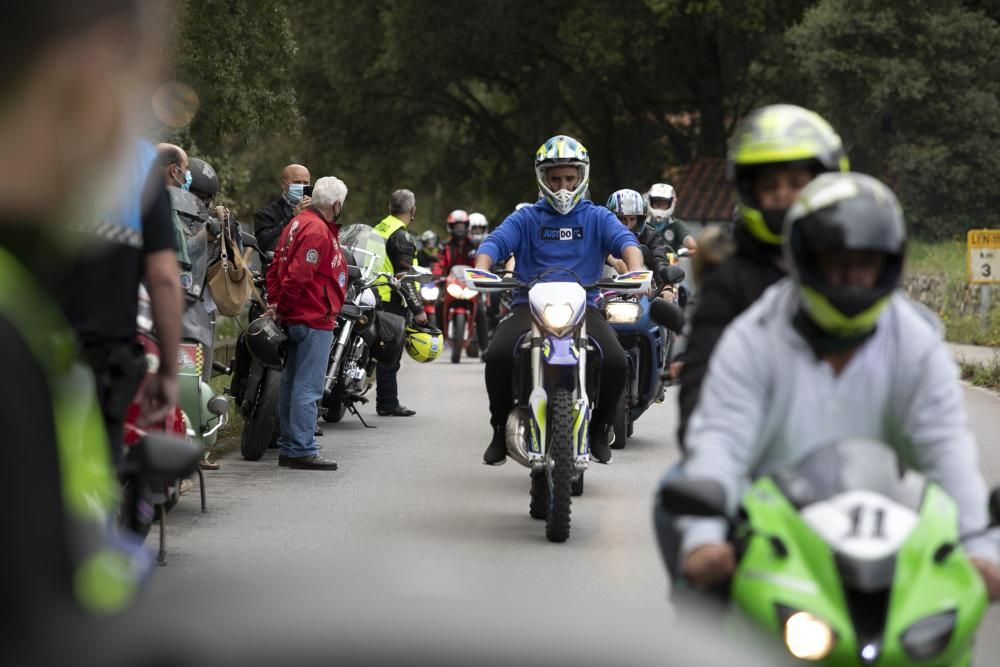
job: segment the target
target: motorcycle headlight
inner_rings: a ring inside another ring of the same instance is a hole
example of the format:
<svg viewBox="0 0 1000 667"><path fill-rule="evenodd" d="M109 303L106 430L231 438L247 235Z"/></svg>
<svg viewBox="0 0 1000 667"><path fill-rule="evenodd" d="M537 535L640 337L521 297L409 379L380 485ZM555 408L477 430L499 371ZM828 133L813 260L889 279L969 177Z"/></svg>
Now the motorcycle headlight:
<svg viewBox="0 0 1000 667"><path fill-rule="evenodd" d="M428 286L423 286L421 289L421 295L424 300L429 301L436 301L439 295L439 287L432 285Z"/></svg>
<svg viewBox="0 0 1000 667"><path fill-rule="evenodd" d="M828 623L810 613L798 611L789 616L784 625L784 640L787 648L794 657L804 660L818 661L828 656L834 646L835 636L832 629Z"/></svg>
<svg viewBox="0 0 1000 667"><path fill-rule="evenodd" d="M607 304L605 311L606 318L609 323L634 323L639 319L640 311L639 305L631 302L611 302Z"/></svg>
<svg viewBox="0 0 1000 667"><path fill-rule="evenodd" d="M955 627L956 617L956 612L953 610L925 618L910 626L901 636L901 642L905 651L911 659L920 661L929 660L937 656L946 649L951 639Z"/></svg>
<svg viewBox="0 0 1000 667"><path fill-rule="evenodd" d="M452 297L456 299L463 299L462 295L463 289L459 284L455 283L451 283L447 285L447 293Z"/></svg>
<svg viewBox="0 0 1000 667"><path fill-rule="evenodd" d="M478 294L477 290L469 288L464 288L462 291L462 298L466 300L471 300L476 298Z"/></svg>
<svg viewBox="0 0 1000 667"><path fill-rule="evenodd" d="M573 308L568 304L549 304L544 307L542 314L542 318L546 326L556 330L560 330L566 327L571 321L573 314Z"/></svg>

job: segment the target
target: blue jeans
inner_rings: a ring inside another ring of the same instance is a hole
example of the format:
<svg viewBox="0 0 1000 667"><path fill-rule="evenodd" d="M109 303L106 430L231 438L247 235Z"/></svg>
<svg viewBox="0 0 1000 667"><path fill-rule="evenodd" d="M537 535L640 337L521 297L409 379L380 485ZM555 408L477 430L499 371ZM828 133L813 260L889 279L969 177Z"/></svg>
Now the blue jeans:
<svg viewBox="0 0 1000 667"><path fill-rule="evenodd" d="M317 418L317 402L322 398L324 379L333 337L333 331L315 329L302 325L290 325L288 329L288 343L279 392L279 415L280 435L278 441L281 455L293 458L315 456L318 450L315 438L315 430Z"/></svg>

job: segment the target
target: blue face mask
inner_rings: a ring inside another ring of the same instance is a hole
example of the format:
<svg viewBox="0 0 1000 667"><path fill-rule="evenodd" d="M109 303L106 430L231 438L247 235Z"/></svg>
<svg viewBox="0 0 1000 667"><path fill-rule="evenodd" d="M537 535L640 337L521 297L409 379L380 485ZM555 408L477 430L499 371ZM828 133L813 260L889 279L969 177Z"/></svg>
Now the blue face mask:
<svg viewBox="0 0 1000 667"><path fill-rule="evenodd" d="M288 186L288 190L287 197L292 204L297 204L302 199L304 192L304 184L297 184L293 183Z"/></svg>
<svg viewBox="0 0 1000 667"><path fill-rule="evenodd" d="M185 182L181 185L181 189L185 191L189 191L193 179L190 170L185 171Z"/></svg>

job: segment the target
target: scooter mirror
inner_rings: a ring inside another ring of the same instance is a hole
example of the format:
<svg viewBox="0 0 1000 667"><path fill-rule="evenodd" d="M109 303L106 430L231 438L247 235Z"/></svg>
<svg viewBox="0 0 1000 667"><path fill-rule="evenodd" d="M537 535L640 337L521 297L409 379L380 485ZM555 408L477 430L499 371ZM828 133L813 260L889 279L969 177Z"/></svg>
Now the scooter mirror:
<svg viewBox="0 0 1000 667"><path fill-rule="evenodd" d="M1000 487L996 487L991 492L989 498L990 527L1000 527Z"/></svg>
<svg viewBox="0 0 1000 667"><path fill-rule="evenodd" d="M255 236L246 232L240 231L240 238L243 246L253 248L259 252L259 246Z"/></svg>
<svg viewBox="0 0 1000 667"><path fill-rule="evenodd" d="M135 446L141 475L166 479L174 479L187 477L195 472L202 455L202 447L194 442L160 434L147 434Z"/></svg>
<svg viewBox="0 0 1000 667"><path fill-rule="evenodd" d="M726 517L726 495L723 486L715 480L676 479L671 481L662 487L660 491L660 502L663 508L675 516Z"/></svg>

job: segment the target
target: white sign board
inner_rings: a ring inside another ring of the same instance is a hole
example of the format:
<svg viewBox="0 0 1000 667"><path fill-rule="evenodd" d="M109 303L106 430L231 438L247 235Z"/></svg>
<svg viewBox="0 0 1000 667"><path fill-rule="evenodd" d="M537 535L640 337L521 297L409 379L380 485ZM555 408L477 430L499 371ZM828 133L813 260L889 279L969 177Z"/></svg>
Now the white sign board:
<svg viewBox="0 0 1000 667"><path fill-rule="evenodd" d="M1000 230L970 230L967 235L967 266L969 283L985 285L1000 283Z"/></svg>

